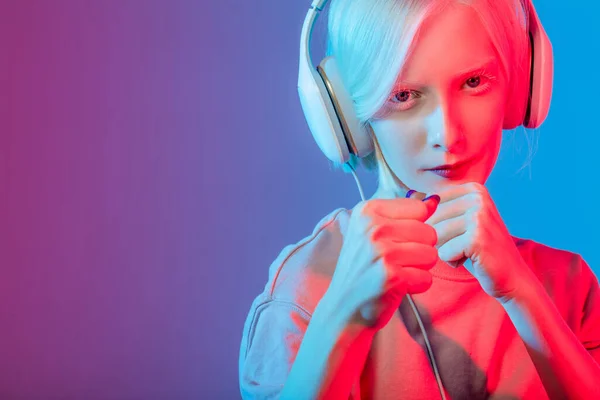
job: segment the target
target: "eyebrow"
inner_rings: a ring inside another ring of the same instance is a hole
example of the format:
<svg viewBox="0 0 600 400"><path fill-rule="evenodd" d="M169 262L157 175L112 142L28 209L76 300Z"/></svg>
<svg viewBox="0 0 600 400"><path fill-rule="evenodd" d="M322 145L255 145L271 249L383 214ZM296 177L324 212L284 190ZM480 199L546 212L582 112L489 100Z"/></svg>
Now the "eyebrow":
<svg viewBox="0 0 600 400"><path fill-rule="evenodd" d="M495 68L499 65L496 57L491 57L478 63L476 67L469 67L462 70L455 74L452 80L457 80L462 79L468 77L473 74L480 72L482 70L490 70ZM394 87L396 89L404 85L421 85L420 82L405 80L399 77Z"/></svg>
<svg viewBox="0 0 600 400"><path fill-rule="evenodd" d="M458 73L455 77L456 78L464 77L465 75L469 75L477 72L483 69L491 69L497 66L497 59L496 57L492 57L478 64L478 66L474 68L468 68Z"/></svg>

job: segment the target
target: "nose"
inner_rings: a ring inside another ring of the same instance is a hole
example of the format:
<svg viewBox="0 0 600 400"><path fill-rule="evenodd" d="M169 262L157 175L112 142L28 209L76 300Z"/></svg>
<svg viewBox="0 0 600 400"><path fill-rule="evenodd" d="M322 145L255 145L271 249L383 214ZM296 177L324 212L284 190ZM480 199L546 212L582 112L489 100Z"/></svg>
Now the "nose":
<svg viewBox="0 0 600 400"><path fill-rule="evenodd" d="M464 144L464 136L460 122L455 110L452 106L452 102L443 98L429 116L427 120L427 127L428 145L436 149L441 149L446 152L453 153L458 152L460 146Z"/></svg>

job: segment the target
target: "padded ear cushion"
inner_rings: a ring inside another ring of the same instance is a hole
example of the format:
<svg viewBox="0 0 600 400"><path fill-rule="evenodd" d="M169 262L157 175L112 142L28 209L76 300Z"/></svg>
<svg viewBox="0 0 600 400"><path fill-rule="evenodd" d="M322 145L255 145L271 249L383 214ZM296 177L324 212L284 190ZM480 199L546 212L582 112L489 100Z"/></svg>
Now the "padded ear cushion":
<svg viewBox="0 0 600 400"><path fill-rule="evenodd" d="M517 85L512 88L508 95L505 112L504 129L513 129L520 125L530 128L536 128L540 126L548 115L552 93L553 75L553 53L551 43L530 0L528 0L529 14L529 36L530 40L529 55L524 62L522 70L526 74L517 78Z"/></svg>
<svg viewBox="0 0 600 400"><path fill-rule="evenodd" d="M341 127L336 112L325 84L321 76L314 67L304 60L301 60L299 69L298 90L300 100L305 117L311 132L320 149L328 159L337 164L343 164L350 160L350 153Z"/></svg>
<svg viewBox="0 0 600 400"><path fill-rule="evenodd" d="M513 129L523 124L525 116L529 112L530 100L531 79L533 79L531 65L531 43L529 49L522 66L519 70L519 75L512 77L511 85L507 95L505 106L505 113L503 129Z"/></svg>
<svg viewBox="0 0 600 400"><path fill-rule="evenodd" d="M374 149L368 124L363 124L358 120L352 99L349 93L343 83L335 58L331 56L324 58L319 65L318 70L321 75L326 86L335 109L350 152L359 157L364 157L371 153Z"/></svg>

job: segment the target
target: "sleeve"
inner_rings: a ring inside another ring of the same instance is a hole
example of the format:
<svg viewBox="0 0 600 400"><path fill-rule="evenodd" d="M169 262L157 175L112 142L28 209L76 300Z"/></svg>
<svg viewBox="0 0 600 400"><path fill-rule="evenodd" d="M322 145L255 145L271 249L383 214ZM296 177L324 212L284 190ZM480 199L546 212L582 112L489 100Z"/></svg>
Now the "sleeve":
<svg viewBox="0 0 600 400"><path fill-rule="evenodd" d="M582 312L582 317L579 336L581 342L599 364L600 362L600 286L597 278L594 273L582 257L581 260L582 273L584 277L584 287L587 291Z"/></svg>
<svg viewBox="0 0 600 400"><path fill-rule="evenodd" d="M309 323L311 315L299 306L293 303L279 300L269 300L259 304L251 309L246 321L240 350L239 365L239 381L241 394L243 399L276 399L283 388Z"/></svg>

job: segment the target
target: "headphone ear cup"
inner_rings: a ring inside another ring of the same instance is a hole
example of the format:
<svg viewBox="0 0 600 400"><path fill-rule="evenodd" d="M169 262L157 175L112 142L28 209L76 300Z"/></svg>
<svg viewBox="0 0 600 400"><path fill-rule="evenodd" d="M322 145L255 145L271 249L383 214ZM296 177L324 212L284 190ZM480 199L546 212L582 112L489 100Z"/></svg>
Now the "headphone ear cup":
<svg viewBox="0 0 600 400"><path fill-rule="evenodd" d="M332 102L326 85L321 76L315 68L307 62L301 59L298 80L298 91L301 104L307 123L312 134L320 149L329 160L337 164L343 164L349 161L350 157L350 152L334 107Z"/></svg>
<svg viewBox="0 0 600 400"><path fill-rule="evenodd" d="M529 53L523 69L526 75L520 78L521 82L513 87L515 91L509 93L503 129L512 129L520 125L530 128L537 128L542 124L548 115L552 96L553 74L553 52L551 43L540 21L532 2L528 0L529 28ZM524 99L519 104L514 104L514 99Z"/></svg>
<svg viewBox="0 0 600 400"><path fill-rule="evenodd" d="M342 80L336 60L332 55L324 59L319 65L318 70L322 77L328 90L333 105L336 111L339 122L351 153L361 158L370 154L374 149L369 125L361 123L357 117L353 101Z"/></svg>
<svg viewBox="0 0 600 400"><path fill-rule="evenodd" d="M518 75L514 77L508 92L505 105L505 114L503 128L507 130L513 129L523 124L526 116L529 112L530 103L531 75L531 47L529 47L528 53L524 60L522 68L519 68Z"/></svg>
<svg viewBox="0 0 600 400"><path fill-rule="evenodd" d="M530 0L530 35L532 43L532 72L530 106L524 118L524 126L528 128L537 128L543 123L549 112L550 104L552 95L553 77L553 51L551 43L545 31L533 6Z"/></svg>

